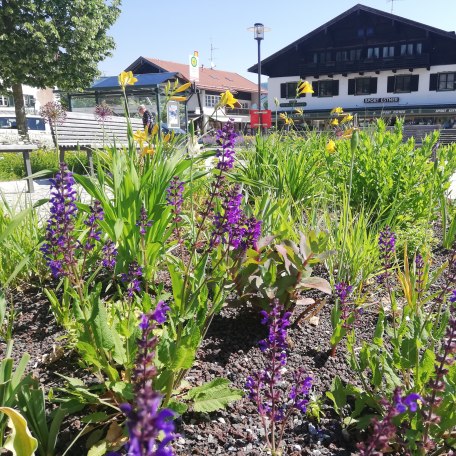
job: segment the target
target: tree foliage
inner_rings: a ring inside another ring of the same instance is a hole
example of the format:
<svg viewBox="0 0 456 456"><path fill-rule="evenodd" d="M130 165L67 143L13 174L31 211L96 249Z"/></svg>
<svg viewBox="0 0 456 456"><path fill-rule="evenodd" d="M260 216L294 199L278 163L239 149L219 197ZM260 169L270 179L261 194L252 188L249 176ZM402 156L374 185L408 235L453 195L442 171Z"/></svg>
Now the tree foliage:
<svg viewBox="0 0 456 456"><path fill-rule="evenodd" d="M62 89L71 90L86 87L98 74L97 63L111 55L110 50L114 48L114 41L106 33L116 20L120 12L120 0L77 0L0 0L0 88L7 88L17 84L25 84L40 88L57 86Z"/></svg>

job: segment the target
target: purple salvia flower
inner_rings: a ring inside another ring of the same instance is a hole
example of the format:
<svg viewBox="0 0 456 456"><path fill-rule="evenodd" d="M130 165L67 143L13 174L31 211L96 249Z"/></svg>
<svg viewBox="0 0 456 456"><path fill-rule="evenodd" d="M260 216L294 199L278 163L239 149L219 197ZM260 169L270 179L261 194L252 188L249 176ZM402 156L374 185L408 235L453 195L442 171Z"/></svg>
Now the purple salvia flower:
<svg viewBox="0 0 456 456"><path fill-rule="evenodd" d="M154 311L141 317L140 328L142 332L142 336L138 343L138 350L134 373L135 404L122 404L121 409L127 416L127 426L129 431L130 439L127 446L128 454L132 456L173 456L174 452L169 445L176 436L174 432L175 428L172 420L175 415L170 409L160 409L163 397L153 389L152 382L158 371L154 365L155 351L158 343L158 339L154 332L158 325L166 322L166 313L170 308L161 300Z"/></svg>
<svg viewBox="0 0 456 456"><path fill-rule="evenodd" d="M416 255L415 259L416 275L416 291L420 296L423 292L423 285L424 265L424 261L422 255L418 252Z"/></svg>
<svg viewBox="0 0 456 456"><path fill-rule="evenodd" d="M377 279L378 283L383 283L388 280L389 274L389 270L392 265L392 258L395 252L396 239L394 231L393 233L388 225L379 234L379 243L380 257L384 273L378 276Z"/></svg>
<svg viewBox="0 0 456 456"><path fill-rule="evenodd" d="M443 399L442 396L446 386L445 377L449 372L449 368L455 363L456 345L456 307L454 303L456 302L456 290L453 290L452 294L449 300L451 304L450 312L450 316L440 350L436 355L436 360L435 375L434 379L430 381L429 385L432 391L430 397L427 401L428 405L428 409L425 418L426 425L423 440L425 448L433 448L433 443L429 436L429 429L432 424L438 424L441 418L434 412L441 404Z"/></svg>
<svg viewBox="0 0 456 456"><path fill-rule="evenodd" d="M262 318L261 322L269 326L268 337L259 343L260 348L265 358L265 366L263 370L255 373L247 378L245 386L251 399L255 402L264 427L267 444L274 455L281 442L281 437L277 440L269 438L278 431L279 436L283 435L283 431L293 411L305 412L308 404L307 398L312 384L312 379L304 373L303 368L293 373L291 386L286 393L283 388L284 382L283 371L287 361L287 330L290 325L291 312L286 312L276 299L270 312L263 311L260 313Z"/></svg>
<svg viewBox="0 0 456 456"><path fill-rule="evenodd" d="M76 197L76 192L74 188L75 182L72 174L68 169L65 163L60 163L60 170L51 181L50 216L47 223L45 238L45 242L41 248L47 263L51 270L53 276L57 278L68 275L69 271L76 263L74 255L79 245L74 234L74 223L77 212L77 208L75 203Z"/></svg>
<svg viewBox="0 0 456 456"><path fill-rule="evenodd" d="M256 247L256 243L261 233L261 221L257 221L254 217L247 218L241 207L242 199L243 198L238 186L236 186L228 191L225 196L222 204L223 214L219 213L214 216L214 229L211 241L211 246L215 246L221 243L229 246L235 249L240 248L244 250L250 247Z"/></svg>
<svg viewBox="0 0 456 456"><path fill-rule="evenodd" d="M135 292L139 293L141 290L141 280L143 275L143 271L140 265L136 261L130 262L128 273L124 273L120 276L122 281L127 284L127 293L129 298L132 298Z"/></svg>
<svg viewBox="0 0 456 456"><path fill-rule="evenodd" d="M147 213L146 209L145 209L144 205L142 205L140 211L140 217L138 221L136 222L136 226L139 226L139 231L141 236L144 237L146 234L146 228L152 226L152 220L148 220Z"/></svg>
<svg viewBox="0 0 456 456"><path fill-rule="evenodd" d="M361 456L379 456L383 455L385 450L387 450L391 441L396 437L397 432L397 428L393 421L396 416L409 411L413 413L417 411L418 407L418 401L424 402L422 398L418 393L413 393L403 396L401 388L396 388L393 394L393 401L391 403L384 399L380 401L386 412L382 420L379 420L376 416L372 419L371 423L373 427L373 431L370 437L366 442L358 444Z"/></svg>
<svg viewBox="0 0 456 456"><path fill-rule="evenodd" d="M353 290L353 287L348 284L344 282L340 282L335 285L336 295L339 300L340 304L341 314L341 318L344 322L343 327L349 330L353 328L353 324L347 322L353 314L355 324L359 313L355 307L351 301L350 303L349 297Z"/></svg>
<svg viewBox="0 0 456 456"><path fill-rule="evenodd" d="M234 124L232 119L229 119L229 121L225 123L221 129L217 131L216 138L216 142L219 147L217 148L216 156L219 160L216 167L221 171L226 171L233 168L235 151L234 148L237 135L234 129Z"/></svg>
<svg viewBox="0 0 456 456"><path fill-rule="evenodd" d="M95 245L95 241L100 241L101 231L97 229L97 221L100 221L104 219L104 213L100 201L95 201L93 206L90 207L91 212L89 216L84 222L89 228L89 230L84 248L87 252L93 249Z"/></svg>
<svg viewBox="0 0 456 456"><path fill-rule="evenodd" d="M115 268L116 263L116 259L118 252L114 243L110 240L108 240L104 246L102 248L103 256L102 263L103 267L112 270Z"/></svg>
<svg viewBox="0 0 456 456"><path fill-rule="evenodd" d="M172 208L173 217L176 224L180 221L179 213L180 214L182 210L183 198L184 186L184 182L180 180L178 176L174 176L169 185L166 192L167 194L166 200L168 205Z"/></svg>

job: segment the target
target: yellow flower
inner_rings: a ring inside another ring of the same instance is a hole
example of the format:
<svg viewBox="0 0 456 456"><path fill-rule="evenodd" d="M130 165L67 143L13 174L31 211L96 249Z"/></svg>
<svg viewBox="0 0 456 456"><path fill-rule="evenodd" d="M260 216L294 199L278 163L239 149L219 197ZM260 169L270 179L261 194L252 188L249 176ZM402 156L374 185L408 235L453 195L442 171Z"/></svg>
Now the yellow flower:
<svg viewBox="0 0 456 456"><path fill-rule="evenodd" d="M182 92L186 90L191 86L191 82L187 82L189 83L186 83L177 88L174 92L175 94L178 93Z"/></svg>
<svg viewBox="0 0 456 456"><path fill-rule="evenodd" d="M234 105L239 102L238 101L229 90L225 91L227 92L221 93L221 99L219 103L219 106L223 107L224 106L229 106L230 108L234 108Z"/></svg>
<svg viewBox="0 0 456 456"><path fill-rule="evenodd" d="M169 133L165 135L163 139L164 143L166 143L170 140L171 136L171 134Z"/></svg>
<svg viewBox="0 0 456 456"><path fill-rule="evenodd" d="M133 85L137 82L138 78L134 77L132 71L127 72L123 71L118 77L118 81L120 86L121 86L124 90L127 85Z"/></svg>
<svg viewBox="0 0 456 456"><path fill-rule="evenodd" d="M147 126L146 129L136 131L133 135L135 141L142 145L145 141L147 141L148 136L147 131Z"/></svg>
<svg viewBox="0 0 456 456"><path fill-rule="evenodd" d="M336 144L333 140L329 140L326 146L326 151L333 153L336 149Z"/></svg>
<svg viewBox="0 0 456 456"><path fill-rule="evenodd" d="M347 115L341 120L341 124L351 121L353 118L353 116L349 114Z"/></svg>
<svg viewBox="0 0 456 456"><path fill-rule="evenodd" d="M152 130L151 135L151 136L155 136L158 132L158 124L155 124Z"/></svg>
<svg viewBox="0 0 456 456"><path fill-rule="evenodd" d="M303 81L298 84L297 93L298 96L302 94L308 93L313 94L314 92L314 91L311 84L307 81Z"/></svg>
<svg viewBox="0 0 456 456"><path fill-rule="evenodd" d="M172 96L171 95L170 100L182 102L181 101L183 102L187 100L187 97L183 96Z"/></svg>
<svg viewBox="0 0 456 456"><path fill-rule="evenodd" d="M343 139L348 139L352 137L354 129L352 128L351 128L344 131L341 137Z"/></svg>
<svg viewBox="0 0 456 456"><path fill-rule="evenodd" d="M290 125L293 126L294 124L294 123L293 119L288 117L286 113L282 113L278 116L282 119L283 119L286 125Z"/></svg>
<svg viewBox="0 0 456 456"><path fill-rule="evenodd" d="M274 103L276 107L278 107L280 103L278 98L274 97Z"/></svg>
<svg viewBox="0 0 456 456"><path fill-rule="evenodd" d="M295 112L300 115L302 116L303 114L303 110L300 108L295 108Z"/></svg>
<svg viewBox="0 0 456 456"><path fill-rule="evenodd" d="M286 113L281 113L279 116L281 119L286 120L288 117Z"/></svg>
<svg viewBox="0 0 456 456"><path fill-rule="evenodd" d="M141 155L141 156L150 155L152 156L155 152L154 146L152 144L151 146L142 148Z"/></svg>
<svg viewBox="0 0 456 456"><path fill-rule="evenodd" d="M335 126L339 125L339 122L337 118L336 118L331 121L331 125Z"/></svg>
<svg viewBox="0 0 456 456"><path fill-rule="evenodd" d="M343 108L341 107L336 107L332 109L330 113L331 115L336 114L342 114L343 112Z"/></svg>

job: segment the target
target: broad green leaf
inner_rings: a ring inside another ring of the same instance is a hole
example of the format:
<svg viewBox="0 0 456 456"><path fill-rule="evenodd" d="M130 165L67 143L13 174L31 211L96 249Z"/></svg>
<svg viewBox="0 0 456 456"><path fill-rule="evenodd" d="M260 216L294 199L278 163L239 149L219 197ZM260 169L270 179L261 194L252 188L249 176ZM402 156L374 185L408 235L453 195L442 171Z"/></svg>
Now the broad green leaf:
<svg viewBox="0 0 456 456"><path fill-rule="evenodd" d="M230 381L223 378L219 378L198 387L193 388L188 392L187 397L193 400L193 409L197 412L211 412L225 408L228 403L241 399L243 396L242 390L230 388Z"/></svg>
<svg viewBox="0 0 456 456"><path fill-rule="evenodd" d="M436 359L434 351L430 350L431 349L426 349L422 357L422 360L419 367L420 367L419 373L420 381L420 385L427 383L430 379L435 370L435 359Z"/></svg>
<svg viewBox="0 0 456 456"><path fill-rule="evenodd" d="M179 345L175 351L175 355L170 362L168 367L174 371L178 371L182 369L188 369L192 367L193 363L196 353L196 349L193 347L185 345Z"/></svg>
<svg viewBox="0 0 456 456"><path fill-rule="evenodd" d="M4 413L9 416L8 423L8 427L11 428L11 433L8 437L5 443L4 448L12 452L14 456L33 456L38 446L38 442L31 434L27 426L27 422L21 414L12 408L6 407L0 407L0 412Z"/></svg>
<svg viewBox="0 0 456 456"><path fill-rule="evenodd" d="M87 454L87 456L101 456L105 455L108 449L108 446L106 440L101 440L103 441L98 442L90 448Z"/></svg>
<svg viewBox="0 0 456 456"><path fill-rule="evenodd" d="M167 406L167 407L175 412L180 415L184 414L187 411L188 407L185 403L177 401L171 399L168 403Z"/></svg>

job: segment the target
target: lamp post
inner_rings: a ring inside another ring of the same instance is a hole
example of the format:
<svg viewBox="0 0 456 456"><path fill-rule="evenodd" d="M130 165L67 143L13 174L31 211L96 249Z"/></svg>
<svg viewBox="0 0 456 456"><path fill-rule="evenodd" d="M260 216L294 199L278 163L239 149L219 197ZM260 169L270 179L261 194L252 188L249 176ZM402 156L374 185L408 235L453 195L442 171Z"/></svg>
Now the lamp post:
<svg viewBox="0 0 456 456"><path fill-rule="evenodd" d="M258 131L260 135L262 132L262 118L261 95L261 42L264 38L265 28L262 23L254 23L254 39L257 40L258 46L258 118L259 124Z"/></svg>

